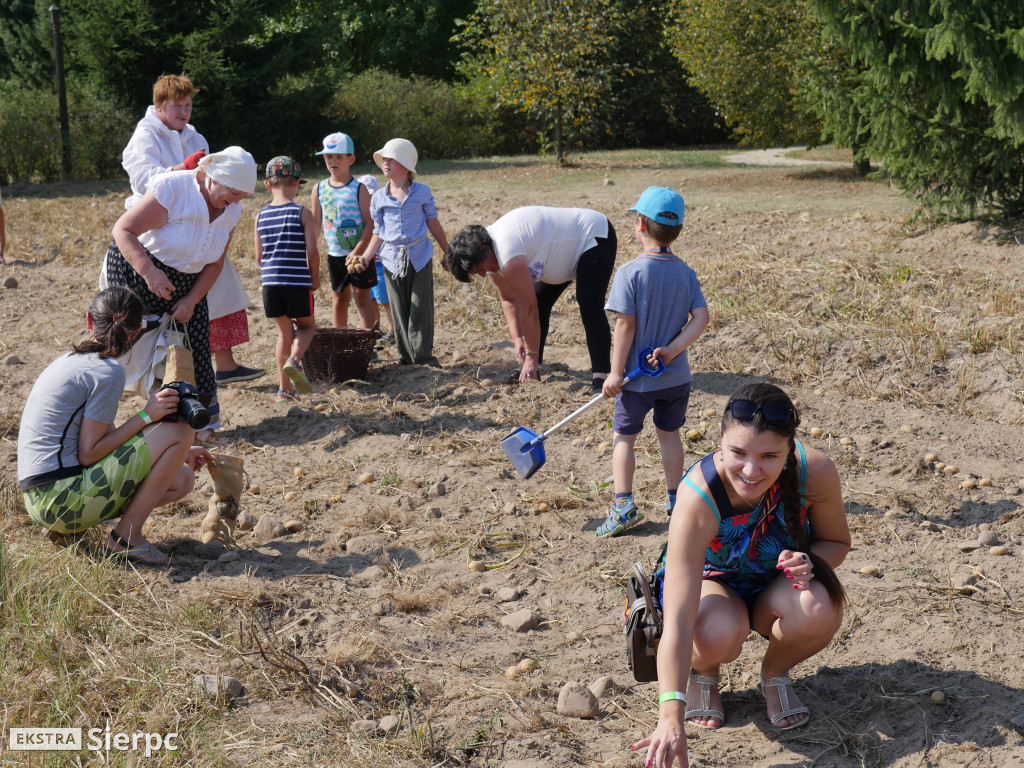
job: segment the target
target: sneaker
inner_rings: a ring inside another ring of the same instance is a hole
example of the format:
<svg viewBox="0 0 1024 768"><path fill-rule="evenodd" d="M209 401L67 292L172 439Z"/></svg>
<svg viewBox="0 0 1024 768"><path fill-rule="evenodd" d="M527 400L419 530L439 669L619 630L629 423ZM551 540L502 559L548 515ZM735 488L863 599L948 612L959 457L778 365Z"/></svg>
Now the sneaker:
<svg viewBox="0 0 1024 768"><path fill-rule="evenodd" d="M239 365L235 369L228 371L217 371L215 375L218 384L224 384L254 380L265 376L267 372L263 369L255 368L249 368L245 366Z"/></svg>
<svg viewBox="0 0 1024 768"><path fill-rule="evenodd" d="M631 497L621 502L617 501L613 504L612 511L606 520L597 530L596 534L598 538L612 537L618 535L642 521L644 517Z"/></svg>
<svg viewBox="0 0 1024 768"><path fill-rule="evenodd" d="M603 390L603 386L605 382L605 378L596 378L592 379L591 390L593 394L601 393Z"/></svg>
<svg viewBox="0 0 1024 768"><path fill-rule="evenodd" d="M297 391L304 394L309 394L312 390L312 385L304 374L303 365L290 356L282 368L283 373L292 381Z"/></svg>

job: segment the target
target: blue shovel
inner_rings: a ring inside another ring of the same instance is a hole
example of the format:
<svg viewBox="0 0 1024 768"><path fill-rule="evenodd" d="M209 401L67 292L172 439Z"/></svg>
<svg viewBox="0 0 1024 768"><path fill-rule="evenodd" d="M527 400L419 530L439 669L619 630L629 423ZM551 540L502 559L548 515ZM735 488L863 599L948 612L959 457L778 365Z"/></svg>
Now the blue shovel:
<svg viewBox="0 0 1024 768"><path fill-rule="evenodd" d="M530 477L545 464L546 458L543 443L550 435L573 420L598 403L605 399L604 394L599 394L587 403L539 436L525 427L519 426L501 441L501 446L518 474L525 480ZM624 376L623 385L643 375L654 378L666 371L664 363L659 359L653 367L646 359L654 351L654 347L647 347L639 353L638 367Z"/></svg>

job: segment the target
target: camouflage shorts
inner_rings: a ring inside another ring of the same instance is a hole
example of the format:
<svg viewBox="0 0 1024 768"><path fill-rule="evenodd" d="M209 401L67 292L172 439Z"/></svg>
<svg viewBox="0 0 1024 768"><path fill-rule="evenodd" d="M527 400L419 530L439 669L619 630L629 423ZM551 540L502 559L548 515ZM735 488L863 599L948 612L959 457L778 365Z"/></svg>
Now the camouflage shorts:
<svg viewBox="0 0 1024 768"><path fill-rule="evenodd" d="M143 436L137 434L100 461L84 469L79 475L54 481L24 492L24 498L29 517L49 531L60 534L81 533L103 521L120 516L152 468L148 444Z"/></svg>

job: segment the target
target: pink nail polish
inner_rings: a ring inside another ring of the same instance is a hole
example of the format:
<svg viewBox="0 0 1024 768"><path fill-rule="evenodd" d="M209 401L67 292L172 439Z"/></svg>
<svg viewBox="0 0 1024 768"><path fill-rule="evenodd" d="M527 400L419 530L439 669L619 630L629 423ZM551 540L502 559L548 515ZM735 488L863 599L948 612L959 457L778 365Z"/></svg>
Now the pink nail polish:
<svg viewBox="0 0 1024 768"><path fill-rule="evenodd" d="M788 574L790 573L790 569L788 568L786 568L784 572Z"/></svg>
<svg viewBox="0 0 1024 768"><path fill-rule="evenodd" d="M794 589L799 589L799 585L797 584L793 584L795 585L792 585Z"/></svg>
<svg viewBox="0 0 1024 768"><path fill-rule="evenodd" d="M793 580L791 579L795 578L791 575L787 575L787 579Z"/></svg>

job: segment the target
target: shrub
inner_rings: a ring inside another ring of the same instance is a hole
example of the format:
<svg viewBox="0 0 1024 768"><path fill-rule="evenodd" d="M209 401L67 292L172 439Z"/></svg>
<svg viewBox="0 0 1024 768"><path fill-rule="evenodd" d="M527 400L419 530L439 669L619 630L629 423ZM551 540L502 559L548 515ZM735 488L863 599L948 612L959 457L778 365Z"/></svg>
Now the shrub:
<svg viewBox="0 0 1024 768"><path fill-rule="evenodd" d="M57 95L49 91L23 88L9 83L0 85L0 181L52 181L60 178L62 170L62 149ZM135 120L128 112L109 99L88 90L69 93L69 128L71 139L72 177L81 178L115 178L121 175L121 154L134 128Z"/></svg>
<svg viewBox="0 0 1024 768"><path fill-rule="evenodd" d="M490 154L493 142L487 121L468 94L450 84L421 77L405 78L379 70L369 70L349 78L343 83L327 108L327 115L335 121L333 129L350 133L355 141L359 161L371 161L373 152L391 138L402 137L413 141L422 156L432 158L457 158Z"/></svg>

